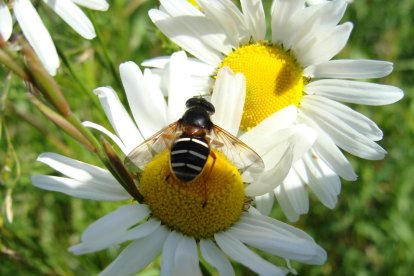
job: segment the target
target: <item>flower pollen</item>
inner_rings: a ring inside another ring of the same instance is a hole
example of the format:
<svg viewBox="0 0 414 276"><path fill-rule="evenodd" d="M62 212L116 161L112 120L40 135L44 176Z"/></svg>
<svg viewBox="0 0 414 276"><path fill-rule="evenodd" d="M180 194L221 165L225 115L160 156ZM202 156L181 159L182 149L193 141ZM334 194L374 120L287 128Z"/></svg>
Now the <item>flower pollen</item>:
<svg viewBox="0 0 414 276"><path fill-rule="evenodd" d="M165 151L155 156L152 161L148 163L141 175L139 189L144 197L145 202L151 210L153 215L170 228L197 239L204 238L211 238L215 233L225 230L238 220L243 209L245 200L244 187L240 174L235 166L229 162L225 156L219 152L214 151L216 159L213 169L209 172L212 165L213 160L210 156L200 176L191 182L185 183L178 180L170 173L169 162L169 152Z"/></svg>
<svg viewBox="0 0 414 276"><path fill-rule="evenodd" d="M246 96L243 114L240 128L246 131L250 129L278 110L293 104L298 106L303 94L303 90L305 83L302 70L300 66L291 54L279 46L267 43L256 43L243 46L237 49L224 58L219 68L226 66L230 67L234 73L242 73L246 79Z"/></svg>

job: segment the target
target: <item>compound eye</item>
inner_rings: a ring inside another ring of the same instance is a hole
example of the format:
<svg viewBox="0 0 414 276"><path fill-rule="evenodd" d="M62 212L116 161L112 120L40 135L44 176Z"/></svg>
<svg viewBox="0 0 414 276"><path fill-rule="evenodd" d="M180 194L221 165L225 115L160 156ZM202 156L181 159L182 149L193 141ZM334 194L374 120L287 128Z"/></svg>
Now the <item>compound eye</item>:
<svg viewBox="0 0 414 276"><path fill-rule="evenodd" d="M196 106L201 107L205 110L211 115L212 114L214 114L215 110L214 106L208 101L203 98L198 97L194 97L187 100L186 105L187 108L195 107Z"/></svg>

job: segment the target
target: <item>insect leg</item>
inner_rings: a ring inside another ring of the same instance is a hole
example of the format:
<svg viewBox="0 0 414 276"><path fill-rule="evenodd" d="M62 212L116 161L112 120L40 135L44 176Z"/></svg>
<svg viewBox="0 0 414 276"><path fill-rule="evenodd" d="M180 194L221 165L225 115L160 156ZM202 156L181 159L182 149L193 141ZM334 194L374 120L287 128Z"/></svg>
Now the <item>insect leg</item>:
<svg viewBox="0 0 414 276"><path fill-rule="evenodd" d="M210 166L206 176L204 178L204 183L203 181L204 187L204 201L202 207L204 208L206 206L207 202L207 182L211 174L215 164L217 158L214 152L212 151L210 151L210 154L209 154L213 160L211 166Z"/></svg>

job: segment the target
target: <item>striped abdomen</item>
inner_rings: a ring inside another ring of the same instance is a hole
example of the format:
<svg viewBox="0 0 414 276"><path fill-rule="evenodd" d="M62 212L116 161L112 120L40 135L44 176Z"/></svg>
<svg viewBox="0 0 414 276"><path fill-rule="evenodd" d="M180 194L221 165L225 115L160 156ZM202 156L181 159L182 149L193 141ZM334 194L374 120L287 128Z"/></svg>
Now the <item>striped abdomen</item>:
<svg viewBox="0 0 414 276"><path fill-rule="evenodd" d="M207 161L210 151L209 145L204 137L181 137L174 141L171 147L170 157L170 161L171 169L174 174L179 180L184 182L188 182L196 178L202 171Z"/></svg>

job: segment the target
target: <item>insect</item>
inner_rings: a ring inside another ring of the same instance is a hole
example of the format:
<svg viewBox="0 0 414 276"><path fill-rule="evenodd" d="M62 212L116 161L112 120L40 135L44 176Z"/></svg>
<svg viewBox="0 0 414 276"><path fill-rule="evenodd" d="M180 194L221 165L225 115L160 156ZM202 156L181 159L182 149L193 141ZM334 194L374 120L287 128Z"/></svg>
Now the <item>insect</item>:
<svg viewBox="0 0 414 276"><path fill-rule="evenodd" d="M214 106L204 98L194 97L187 100L186 105L187 109L181 118L177 121L164 128L138 146L126 157L125 162L127 167L135 166L143 170L145 166L156 154L168 149L170 153L170 174L166 176L167 178L171 175L181 182L186 183L190 182L198 178L201 174L207 162L208 157L212 157L213 161L206 176L208 177L213 169L215 161L217 157L212 148L224 153L233 164L242 172L248 168L253 167L260 169L264 168L264 164L260 156L252 149L237 138L212 122L211 117L215 111Z"/></svg>

